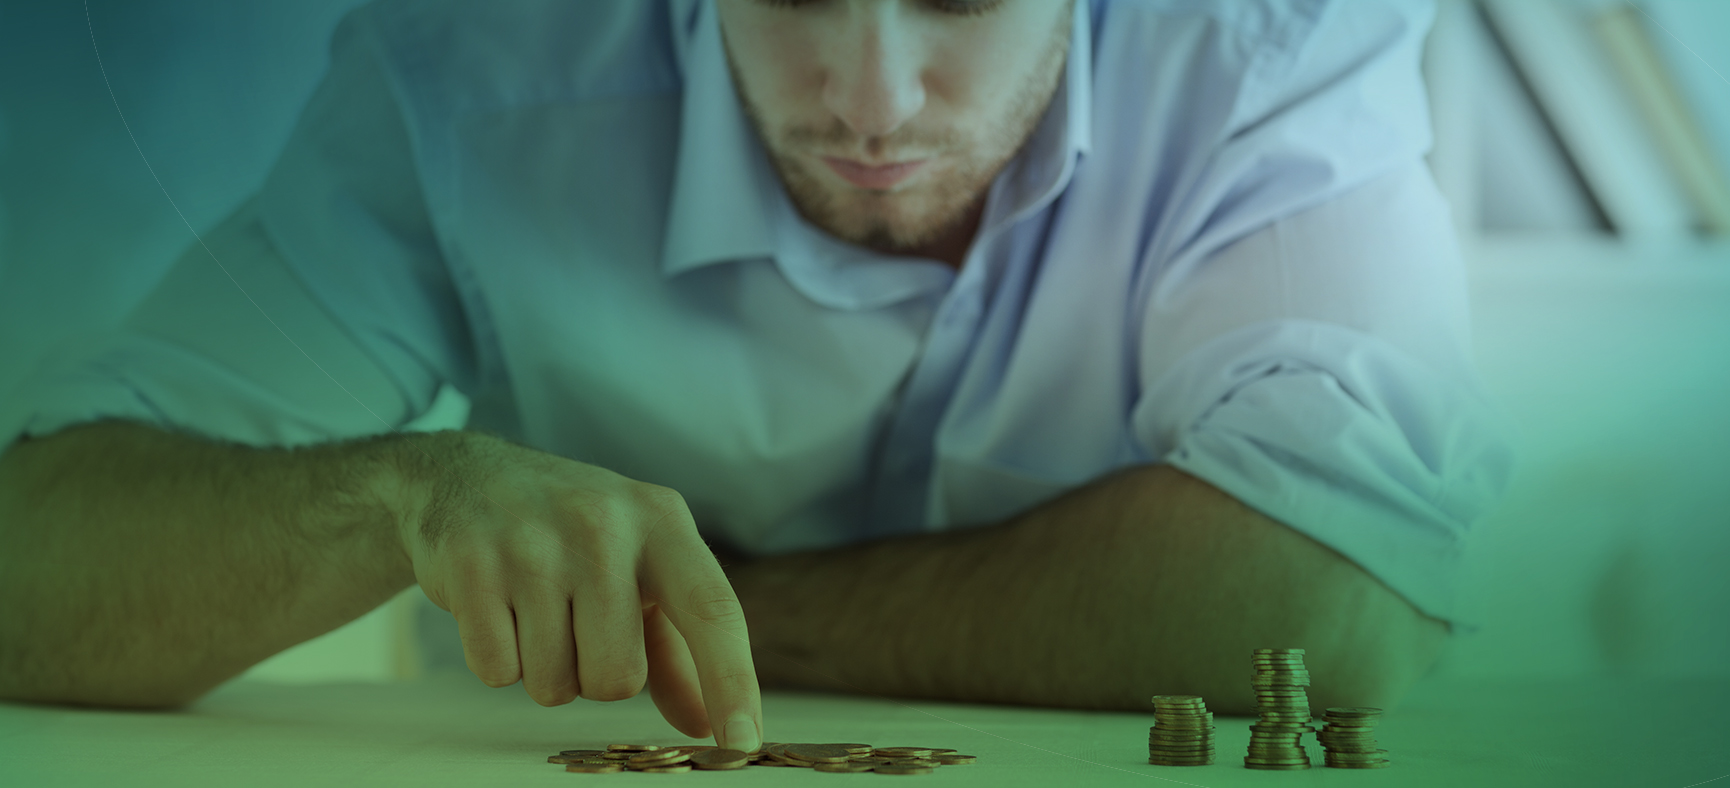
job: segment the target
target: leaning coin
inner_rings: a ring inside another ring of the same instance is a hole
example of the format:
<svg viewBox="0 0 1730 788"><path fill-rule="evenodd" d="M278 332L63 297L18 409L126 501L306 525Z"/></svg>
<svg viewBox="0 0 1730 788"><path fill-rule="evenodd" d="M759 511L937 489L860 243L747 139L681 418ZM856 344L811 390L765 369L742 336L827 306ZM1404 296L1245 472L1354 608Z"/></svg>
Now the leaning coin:
<svg viewBox="0 0 1730 788"><path fill-rule="evenodd" d="M651 751L660 749L659 745L639 744L608 744L606 750L618 752L638 752Z"/></svg>
<svg viewBox="0 0 1730 788"><path fill-rule="evenodd" d="M731 749L710 749L691 754L690 761L696 768L704 770L725 770L743 768L749 763L749 755L742 751Z"/></svg>
<svg viewBox="0 0 1730 788"><path fill-rule="evenodd" d="M875 765L856 762L825 762L816 764L812 767L814 771L829 773L860 773L873 771Z"/></svg>
<svg viewBox="0 0 1730 788"><path fill-rule="evenodd" d="M676 749L669 750L640 752L634 755L627 761L632 768L643 768L667 766L689 760L690 755Z"/></svg>
<svg viewBox="0 0 1730 788"><path fill-rule="evenodd" d="M914 765L892 764L883 764L874 767L873 771L878 774L907 775L931 774L935 772L935 767Z"/></svg>
<svg viewBox="0 0 1730 788"><path fill-rule="evenodd" d="M623 765L616 763L596 764L588 763L569 763L565 768L566 772L599 774L606 773L616 773L624 770Z"/></svg>
<svg viewBox="0 0 1730 788"><path fill-rule="evenodd" d="M895 758L924 757L932 754L932 750L927 748L909 747L888 747L875 749L874 754L885 757Z"/></svg>
<svg viewBox="0 0 1730 788"><path fill-rule="evenodd" d="M559 755L570 757L582 758L599 757L604 754L607 750L586 749L560 750Z"/></svg>
<svg viewBox="0 0 1730 788"><path fill-rule="evenodd" d="M920 766L936 767L940 765L939 761L928 758L899 758L897 759L890 759L887 763L891 765Z"/></svg>
<svg viewBox="0 0 1730 788"><path fill-rule="evenodd" d="M1332 762L1325 764L1331 768L1364 769L1377 769L1388 768L1391 761L1385 760L1361 762Z"/></svg>
<svg viewBox="0 0 1730 788"><path fill-rule="evenodd" d="M873 752L874 748L872 745L859 743L831 743L825 746L839 747L845 749L851 754L869 754Z"/></svg>
<svg viewBox="0 0 1730 788"><path fill-rule="evenodd" d="M689 764L683 763L674 765L650 767L638 770L643 773L684 773L689 772L693 769Z"/></svg>
<svg viewBox="0 0 1730 788"><path fill-rule="evenodd" d="M783 751L785 756L815 763L835 763L847 761L851 754L848 750L838 746L819 744L788 744Z"/></svg>

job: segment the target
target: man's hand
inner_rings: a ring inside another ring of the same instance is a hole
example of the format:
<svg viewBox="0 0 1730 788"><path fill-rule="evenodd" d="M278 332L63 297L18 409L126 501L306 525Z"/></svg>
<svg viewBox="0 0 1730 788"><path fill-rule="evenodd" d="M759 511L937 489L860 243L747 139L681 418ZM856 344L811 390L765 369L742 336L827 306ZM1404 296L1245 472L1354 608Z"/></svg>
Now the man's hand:
<svg viewBox="0 0 1730 788"><path fill-rule="evenodd" d="M409 482L400 492L403 512L399 535L426 596L456 617L469 668L490 686L503 687L521 680L531 697L545 706L560 705L579 697L606 702L635 696L647 680L654 702L672 726L692 737L714 735L721 746L751 751L761 744L761 701L740 603L679 494L668 488L637 482L605 469L522 447L479 432L440 433L428 443L403 447Z"/></svg>

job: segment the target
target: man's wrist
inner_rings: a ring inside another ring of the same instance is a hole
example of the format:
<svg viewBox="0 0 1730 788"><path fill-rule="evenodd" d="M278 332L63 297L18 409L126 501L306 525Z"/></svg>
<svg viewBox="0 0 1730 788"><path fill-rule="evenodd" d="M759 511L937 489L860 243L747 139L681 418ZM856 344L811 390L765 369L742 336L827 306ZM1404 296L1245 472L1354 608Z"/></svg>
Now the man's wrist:
<svg viewBox="0 0 1730 788"><path fill-rule="evenodd" d="M456 481L466 457L470 454L470 442L480 436L465 431L449 430L434 432L399 433L385 437L378 442L379 453L374 462L370 488L375 504L388 514L388 520L393 526L392 537L412 569L413 547L423 528L427 516L438 500L440 492Z"/></svg>

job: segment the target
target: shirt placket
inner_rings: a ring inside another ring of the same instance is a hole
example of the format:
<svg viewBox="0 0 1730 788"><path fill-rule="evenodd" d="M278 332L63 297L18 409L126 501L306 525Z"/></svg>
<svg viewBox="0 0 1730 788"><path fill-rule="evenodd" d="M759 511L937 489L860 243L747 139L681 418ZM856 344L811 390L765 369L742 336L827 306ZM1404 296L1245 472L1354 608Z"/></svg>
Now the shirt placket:
<svg viewBox="0 0 1730 788"><path fill-rule="evenodd" d="M940 306L914 370L901 392L877 465L866 524L868 534L874 538L925 531L931 528L925 511L930 492L936 433L976 340L983 311L983 287L975 271L965 270ZM969 261L969 266L976 267L977 261Z"/></svg>

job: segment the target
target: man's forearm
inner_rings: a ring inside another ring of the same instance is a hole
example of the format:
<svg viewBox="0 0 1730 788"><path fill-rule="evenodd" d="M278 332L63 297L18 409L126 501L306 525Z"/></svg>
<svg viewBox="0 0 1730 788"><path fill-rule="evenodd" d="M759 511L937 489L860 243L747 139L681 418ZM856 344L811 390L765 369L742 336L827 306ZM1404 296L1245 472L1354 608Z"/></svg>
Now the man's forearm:
<svg viewBox="0 0 1730 788"><path fill-rule="evenodd" d="M44 439L18 443L0 459L0 697L38 701L150 707L186 703L266 657L356 618L413 582L412 569L396 541L391 512L375 504L374 485L384 467L386 439L286 450L220 444L123 421L78 426Z"/></svg>
<svg viewBox="0 0 1730 788"><path fill-rule="evenodd" d="M746 611L758 670L766 686L792 686L915 697L1105 709L1144 709L1153 693L1202 694L1216 712L1251 712L1250 652L1257 647L1307 648L1314 705L1388 705L1428 666L1444 637L1445 625L1421 614L1345 558L1179 470L1149 465L1099 480L997 527L891 540L819 553L785 556L732 567L730 574Z"/></svg>

